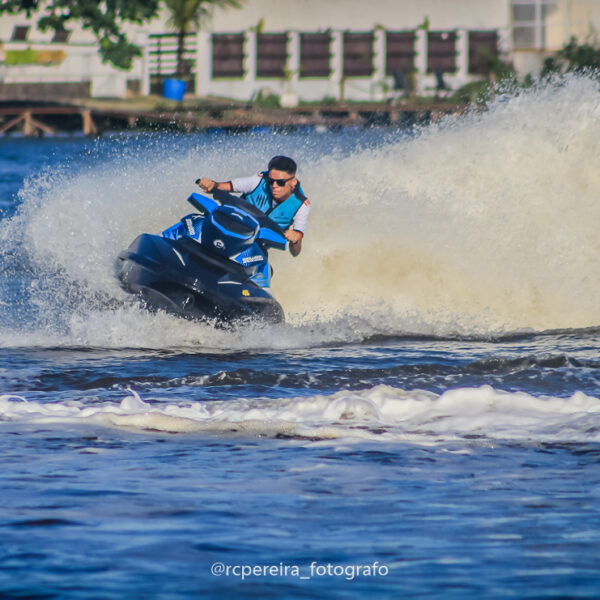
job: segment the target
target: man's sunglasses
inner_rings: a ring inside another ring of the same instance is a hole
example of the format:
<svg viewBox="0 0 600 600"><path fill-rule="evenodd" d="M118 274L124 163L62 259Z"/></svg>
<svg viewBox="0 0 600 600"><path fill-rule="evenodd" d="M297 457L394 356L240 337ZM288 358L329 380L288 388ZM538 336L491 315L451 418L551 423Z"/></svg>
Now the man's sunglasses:
<svg viewBox="0 0 600 600"><path fill-rule="evenodd" d="M278 187L283 187L286 183L294 178L294 176L292 176L286 179L274 179L266 175L265 179L268 185L271 186L276 183Z"/></svg>

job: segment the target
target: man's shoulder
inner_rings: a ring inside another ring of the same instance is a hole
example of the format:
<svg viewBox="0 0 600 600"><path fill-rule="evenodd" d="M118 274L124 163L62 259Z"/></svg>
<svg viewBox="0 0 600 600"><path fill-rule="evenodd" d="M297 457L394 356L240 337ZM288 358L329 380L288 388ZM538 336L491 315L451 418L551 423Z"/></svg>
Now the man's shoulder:
<svg viewBox="0 0 600 600"><path fill-rule="evenodd" d="M297 198L298 198L304 203L308 202L308 199L304 191L300 182L298 180L298 183L295 189L295 193ZM307 204L310 205L310 203Z"/></svg>
<svg viewBox="0 0 600 600"><path fill-rule="evenodd" d="M236 178L231 180L233 191L239 192L248 193L252 191L261 183L262 179L262 174L255 174L250 176Z"/></svg>

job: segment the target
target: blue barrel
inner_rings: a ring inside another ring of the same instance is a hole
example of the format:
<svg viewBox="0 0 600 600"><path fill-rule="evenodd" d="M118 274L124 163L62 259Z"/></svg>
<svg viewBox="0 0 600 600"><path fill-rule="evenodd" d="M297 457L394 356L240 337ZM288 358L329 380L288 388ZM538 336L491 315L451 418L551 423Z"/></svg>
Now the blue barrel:
<svg viewBox="0 0 600 600"><path fill-rule="evenodd" d="M165 79L163 83L163 97L169 99L178 101L182 101L185 93L186 87L186 82L181 80L175 79Z"/></svg>

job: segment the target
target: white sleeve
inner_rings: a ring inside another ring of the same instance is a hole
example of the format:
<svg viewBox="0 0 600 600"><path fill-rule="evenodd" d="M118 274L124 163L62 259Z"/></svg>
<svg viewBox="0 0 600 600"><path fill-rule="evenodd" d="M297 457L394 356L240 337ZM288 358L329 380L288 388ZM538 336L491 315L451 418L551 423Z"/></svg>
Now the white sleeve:
<svg viewBox="0 0 600 600"><path fill-rule="evenodd" d="M296 213L292 222L292 229L300 232L304 234L305 230L306 224L310 210L310 202L306 199Z"/></svg>
<svg viewBox="0 0 600 600"><path fill-rule="evenodd" d="M235 178L231 180L232 190L233 192L242 193L250 193L259 185L261 178L259 174L248 177Z"/></svg>

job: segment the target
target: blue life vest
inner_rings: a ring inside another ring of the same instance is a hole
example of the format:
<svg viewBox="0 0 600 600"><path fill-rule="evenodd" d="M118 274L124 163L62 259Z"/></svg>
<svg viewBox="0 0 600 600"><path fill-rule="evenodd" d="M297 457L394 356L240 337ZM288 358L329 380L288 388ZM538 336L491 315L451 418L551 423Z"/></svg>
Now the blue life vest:
<svg viewBox="0 0 600 600"><path fill-rule="evenodd" d="M242 194L242 198L263 212L283 229L288 228L292 222L297 212L302 205L306 198L299 183L290 197L271 208L273 201L273 197L269 186L266 181L267 172L264 172L260 182L252 192L246 194Z"/></svg>

